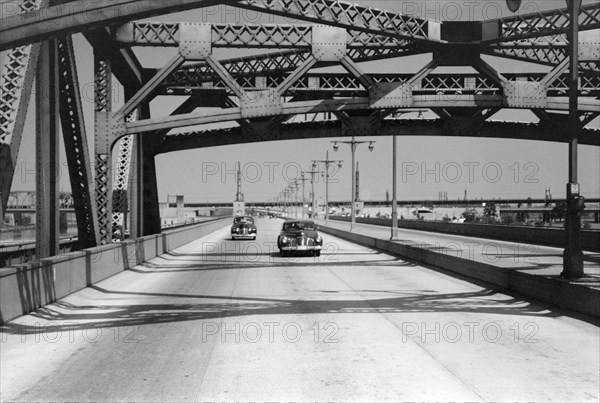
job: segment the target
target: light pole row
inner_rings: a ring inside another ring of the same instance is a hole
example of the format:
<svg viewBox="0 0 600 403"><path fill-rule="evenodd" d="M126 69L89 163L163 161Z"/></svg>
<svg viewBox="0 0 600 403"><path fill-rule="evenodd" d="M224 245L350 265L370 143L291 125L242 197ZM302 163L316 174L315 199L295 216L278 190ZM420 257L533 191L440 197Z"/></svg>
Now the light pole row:
<svg viewBox="0 0 600 403"><path fill-rule="evenodd" d="M351 216L351 226L350 231L354 231L355 229L356 213L355 215L356 193L356 183L355 179L356 175L355 154L358 145L360 144L369 143L368 149L372 152L374 148L375 141L356 141L354 135L351 141L332 141L333 145L333 149L337 152L339 148L338 143L345 144L349 145L351 147L352 163L352 175L351 179L352 183Z"/></svg>

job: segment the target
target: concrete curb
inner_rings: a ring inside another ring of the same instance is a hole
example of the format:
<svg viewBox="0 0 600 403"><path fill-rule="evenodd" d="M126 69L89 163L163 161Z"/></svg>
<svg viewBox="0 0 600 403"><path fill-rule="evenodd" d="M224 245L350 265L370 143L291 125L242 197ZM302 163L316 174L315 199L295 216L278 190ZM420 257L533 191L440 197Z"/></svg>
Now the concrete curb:
<svg viewBox="0 0 600 403"><path fill-rule="evenodd" d="M470 278L483 281L560 307L596 317L600 317L600 291L558 278L550 278L538 275L529 274L518 270L500 267L451 255L455 251L437 247L412 244L401 241L391 241L372 237L334 228L319 224L320 231L346 240L383 251L415 262L433 266Z"/></svg>

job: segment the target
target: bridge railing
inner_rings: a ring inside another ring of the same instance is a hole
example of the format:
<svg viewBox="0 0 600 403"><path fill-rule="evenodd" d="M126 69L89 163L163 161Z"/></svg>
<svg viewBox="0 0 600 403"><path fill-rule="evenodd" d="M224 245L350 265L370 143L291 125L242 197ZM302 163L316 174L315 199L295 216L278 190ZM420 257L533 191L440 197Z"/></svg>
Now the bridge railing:
<svg viewBox="0 0 600 403"><path fill-rule="evenodd" d="M121 272L220 229L230 221L229 217L169 230L163 233L68 253L34 262L2 268L0 270L0 321L7 321L28 313L63 297Z"/></svg>

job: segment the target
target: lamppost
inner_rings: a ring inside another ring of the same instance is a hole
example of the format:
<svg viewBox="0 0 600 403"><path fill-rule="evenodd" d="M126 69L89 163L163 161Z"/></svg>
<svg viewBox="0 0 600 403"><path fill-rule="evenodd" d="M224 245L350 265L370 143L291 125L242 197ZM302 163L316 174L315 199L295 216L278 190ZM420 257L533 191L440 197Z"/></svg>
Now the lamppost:
<svg viewBox="0 0 600 403"><path fill-rule="evenodd" d="M312 208L311 218L313 218L314 220L316 210L315 201L315 191L314 187L315 181L315 175L321 173L321 171L315 170L314 163L313 165L313 169L312 169L308 171L302 171L302 175L306 174L310 174L311 176L311 210Z"/></svg>
<svg viewBox="0 0 600 403"><path fill-rule="evenodd" d="M293 197L293 202L292 202L294 213L294 218L298 219L298 205L297 207L298 201L298 192L299 186L298 179L295 179L291 184L290 182L290 187L292 191Z"/></svg>
<svg viewBox="0 0 600 403"><path fill-rule="evenodd" d="M337 164L339 169L343 168L342 167L342 160L329 160L328 155L328 151L327 151L325 160L312 160L314 170L316 168L317 164L321 163L325 165L325 182L326 186L325 209L325 224L329 223L328 222L329 214L329 193L328 189L329 179L329 166L332 164Z"/></svg>
<svg viewBox="0 0 600 403"><path fill-rule="evenodd" d="M351 149L352 161L352 175L351 179L352 183L351 220L351 226L350 231L354 231L355 221L355 203L356 183L355 179L356 175L355 154L357 146L364 143L369 143L369 151L373 151L374 147L374 141L355 141L355 137L353 136L351 141L344 141L340 142L336 141L332 141L333 145L333 149L337 152L339 148L338 143L346 144L350 145Z"/></svg>
<svg viewBox="0 0 600 403"><path fill-rule="evenodd" d="M302 182L302 219L306 218L305 217L305 182L309 179L305 177L305 171L302 171L300 177L300 178L295 179Z"/></svg>
<svg viewBox="0 0 600 403"><path fill-rule="evenodd" d="M393 158L393 166L392 168L393 172L392 177L393 183L392 190L393 194L392 203L392 215L391 236L390 240L398 240L398 227L397 204L397 137L395 134L393 137L393 152L392 150Z"/></svg>

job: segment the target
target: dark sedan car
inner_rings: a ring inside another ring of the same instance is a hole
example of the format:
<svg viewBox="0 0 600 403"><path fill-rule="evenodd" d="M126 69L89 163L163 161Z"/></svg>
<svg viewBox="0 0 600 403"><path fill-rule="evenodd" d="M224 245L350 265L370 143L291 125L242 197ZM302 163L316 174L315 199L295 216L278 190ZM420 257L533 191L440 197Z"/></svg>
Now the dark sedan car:
<svg viewBox="0 0 600 403"><path fill-rule="evenodd" d="M317 231L317 227L313 221L309 220L288 220L283 223L283 226L277 242L280 253L284 255L288 252L309 252L320 257L323 241Z"/></svg>
<svg viewBox="0 0 600 403"><path fill-rule="evenodd" d="M248 216L238 216L234 218L233 223L231 229L231 237L233 240L238 239L256 239L257 233L257 228L252 217Z"/></svg>

